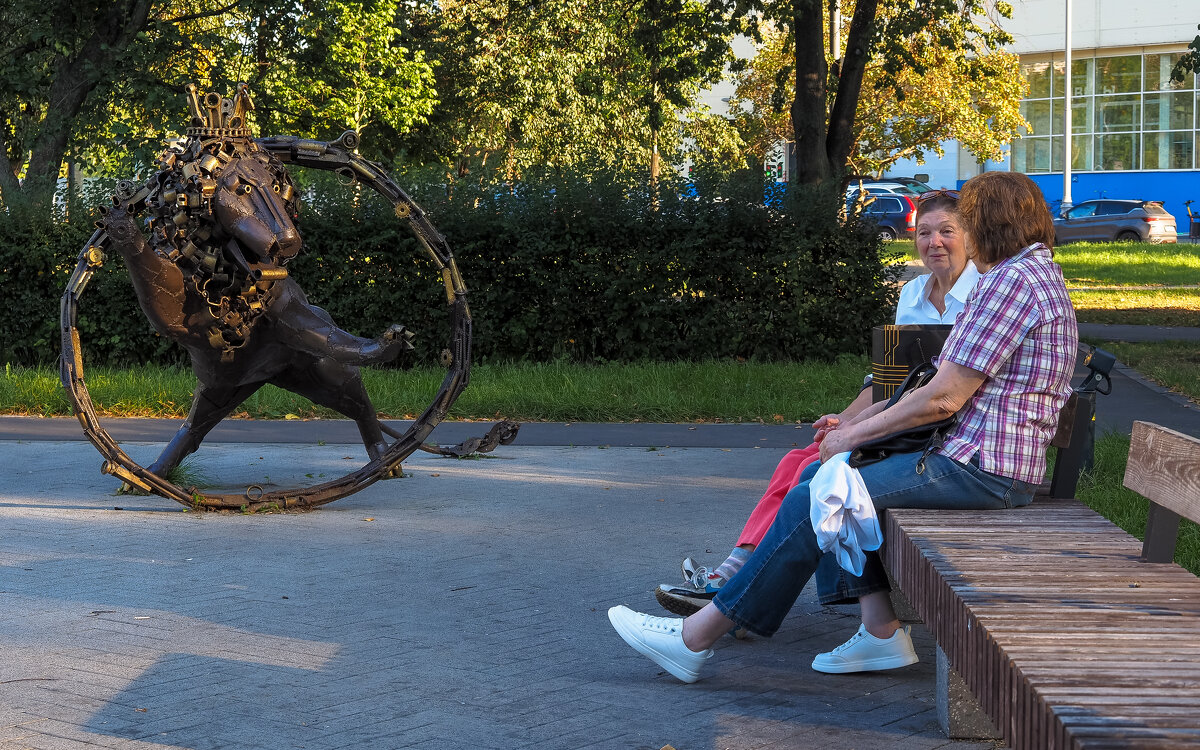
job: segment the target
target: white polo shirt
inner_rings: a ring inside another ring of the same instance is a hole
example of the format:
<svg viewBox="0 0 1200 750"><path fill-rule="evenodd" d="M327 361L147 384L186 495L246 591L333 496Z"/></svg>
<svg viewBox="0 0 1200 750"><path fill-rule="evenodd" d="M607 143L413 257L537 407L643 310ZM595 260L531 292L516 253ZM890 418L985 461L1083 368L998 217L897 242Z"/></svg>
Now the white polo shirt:
<svg viewBox="0 0 1200 750"><path fill-rule="evenodd" d="M908 281L902 288L897 306L896 325L953 325L980 277L979 273L973 262L968 262L963 271L951 289L945 296L945 312L940 314L930 301L928 295L928 285L932 278L929 273Z"/></svg>

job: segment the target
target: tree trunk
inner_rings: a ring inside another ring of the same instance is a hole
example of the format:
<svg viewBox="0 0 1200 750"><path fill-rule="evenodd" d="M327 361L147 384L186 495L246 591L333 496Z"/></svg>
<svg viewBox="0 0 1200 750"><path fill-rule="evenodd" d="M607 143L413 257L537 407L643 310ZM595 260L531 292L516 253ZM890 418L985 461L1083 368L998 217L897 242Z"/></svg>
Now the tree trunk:
<svg viewBox="0 0 1200 750"><path fill-rule="evenodd" d="M124 75L119 65L128 46L147 22L151 0L131 0L127 3L112 4L95 19L93 32L74 58L58 56L54 64L54 76L47 103L47 113L34 140L26 178L22 186L23 195L37 208L49 208L74 122L89 94L105 76Z"/></svg>
<svg viewBox="0 0 1200 750"><path fill-rule="evenodd" d="M829 129L826 147L827 160L833 174L843 174L855 143L856 131L854 123L864 75L870 52L870 42L878 8L878 0L857 0L838 80L838 87L829 119Z"/></svg>
<svg viewBox="0 0 1200 750"><path fill-rule="evenodd" d="M824 19L824 7L821 0L793 0L795 4L793 21L794 51L796 74L796 92L791 109L794 137L793 152L795 163L791 182L802 184L816 184L830 177L829 163L826 152L827 125L826 82L828 70L825 54Z"/></svg>

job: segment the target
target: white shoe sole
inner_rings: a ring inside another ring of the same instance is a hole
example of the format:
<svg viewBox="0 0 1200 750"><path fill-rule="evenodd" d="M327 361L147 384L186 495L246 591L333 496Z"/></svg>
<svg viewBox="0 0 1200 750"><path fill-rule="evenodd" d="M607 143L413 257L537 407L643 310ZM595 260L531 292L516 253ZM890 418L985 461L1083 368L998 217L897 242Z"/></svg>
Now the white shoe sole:
<svg viewBox="0 0 1200 750"><path fill-rule="evenodd" d="M623 622L614 617L611 609L608 614L610 622L622 640L635 650L653 661L678 679L686 683L695 683L699 678L699 673L675 662L673 659L650 646L637 637L638 630L629 627Z"/></svg>
<svg viewBox="0 0 1200 750"><path fill-rule="evenodd" d="M811 666L814 671L830 674L842 674L872 671L882 671L904 667L919 662L918 656L914 654L878 658L850 663L821 664L815 659Z"/></svg>

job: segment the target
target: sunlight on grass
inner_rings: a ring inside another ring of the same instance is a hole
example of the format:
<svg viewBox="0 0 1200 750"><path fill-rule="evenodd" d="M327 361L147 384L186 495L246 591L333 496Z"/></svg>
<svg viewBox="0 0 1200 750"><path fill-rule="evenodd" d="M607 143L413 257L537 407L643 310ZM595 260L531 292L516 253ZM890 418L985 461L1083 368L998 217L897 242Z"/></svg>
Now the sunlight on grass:
<svg viewBox="0 0 1200 750"><path fill-rule="evenodd" d="M450 418L486 420L504 418L524 421L619 422L761 421L769 424L808 421L843 408L856 394L870 363L866 357L843 357L832 363L745 363L733 362L578 365L566 363L479 365L472 369L470 385L452 408ZM183 418L189 410L194 379L189 371L146 366L127 370L96 368L87 373L88 388L99 412L106 416ZM445 371L421 368L417 370L364 370L364 381L379 414L386 418L412 418L426 408L440 385ZM47 368L10 368L0 383L0 412L12 414L70 415L70 408L55 373ZM244 418L319 418L339 415L289 392L267 385L244 402L233 416Z"/></svg>
<svg viewBox="0 0 1200 750"><path fill-rule="evenodd" d="M1133 286L1163 286L1200 285L1200 245L1179 244L1173 245L1153 245L1145 243L1071 243L1055 249L1055 258L1062 268L1068 286L1126 285Z"/></svg>
<svg viewBox="0 0 1200 750"><path fill-rule="evenodd" d="M1200 326L1200 288L1192 289L1148 290L1124 289L1097 291L1071 291L1070 296L1080 322L1110 324L1175 326Z"/></svg>

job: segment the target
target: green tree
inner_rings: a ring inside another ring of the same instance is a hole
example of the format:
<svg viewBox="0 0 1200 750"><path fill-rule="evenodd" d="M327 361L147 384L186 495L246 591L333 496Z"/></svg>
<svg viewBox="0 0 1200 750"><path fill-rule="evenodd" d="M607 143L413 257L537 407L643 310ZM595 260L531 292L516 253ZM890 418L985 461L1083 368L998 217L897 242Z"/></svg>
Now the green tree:
<svg viewBox="0 0 1200 750"><path fill-rule="evenodd" d="M1197 35L1189 45L1189 49L1181 58L1174 67L1172 73L1172 79L1176 81L1182 81L1189 72L1200 74L1200 35Z"/></svg>
<svg viewBox="0 0 1200 750"><path fill-rule="evenodd" d="M883 59L871 59L864 72L863 94L859 99L853 127L854 137L846 166L857 174L878 174L903 157L921 159L931 153L941 154L940 142L955 138L980 160L998 158L1018 128L1026 124L1019 114L1019 101L1026 91L1017 56L1001 50L980 50L978 54L966 56L949 53L926 34L918 34L908 40L908 52L921 63L919 67L904 67L890 74ZM756 55L738 77L736 92L730 103L740 127L752 149L752 158L762 159L775 143L793 140L791 116L783 110L785 93L794 89L794 74L787 48L789 40L783 32L768 30Z"/></svg>
<svg viewBox="0 0 1200 750"><path fill-rule="evenodd" d="M690 106L701 88L719 80L730 55L729 47L730 33L728 19L716 8L690 0L642 0L639 6L632 6L618 16L619 25L632 27L630 52L636 60L630 67L630 84L640 91L637 101L644 111L649 134L650 182L656 185L660 170L660 135L670 120L678 119L678 113Z"/></svg>
<svg viewBox="0 0 1200 750"><path fill-rule="evenodd" d="M826 3L821 0L736 0L741 16L756 14L786 35L785 49L791 51L790 70L784 69L781 78L794 80L790 111L796 167L791 178L799 183L818 183L844 174L862 131L859 122L860 101L872 92L889 92L899 100L905 96L905 80L928 73L932 60L924 53L936 47L946 59L959 60L990 53L1012 39L993 22L990 14L1008 17L1012 10L1006 2L988 3L983 0L912 0L883 6L878 0L830 0L830 6L849 9L844 48L830 55L827 42ZM868 68L877 67L868 80Z"/></svg>
<svg viewBox="0 0 1200 750"><path fill-rule="evenodd" d="M274 119L288 123L297 131L332 140L348 127L360 134L369 127L380 125L400 134L425 121L437 103L432 65L422 50L413 50L402 43L402 17L400 0L303 0L295 21L295 45L284 53L284 64L279 66L278 75L265 74Z"/></svg>
<svg viewBox="0 0 1200 750"><path fill-rule="evenodd" d="M9 169L0 169L0 195L9 207L25 202L41 208L49 206L76 121L89 97L102 82L123 74L126 54L146 27L152 13L161 11L149 0L113 0L109 2L73 2L69 0L12 0L0 9L0 25L7 31L0 44L0 112L4 113L0 131L0 147L8 160Z"/></svg>

